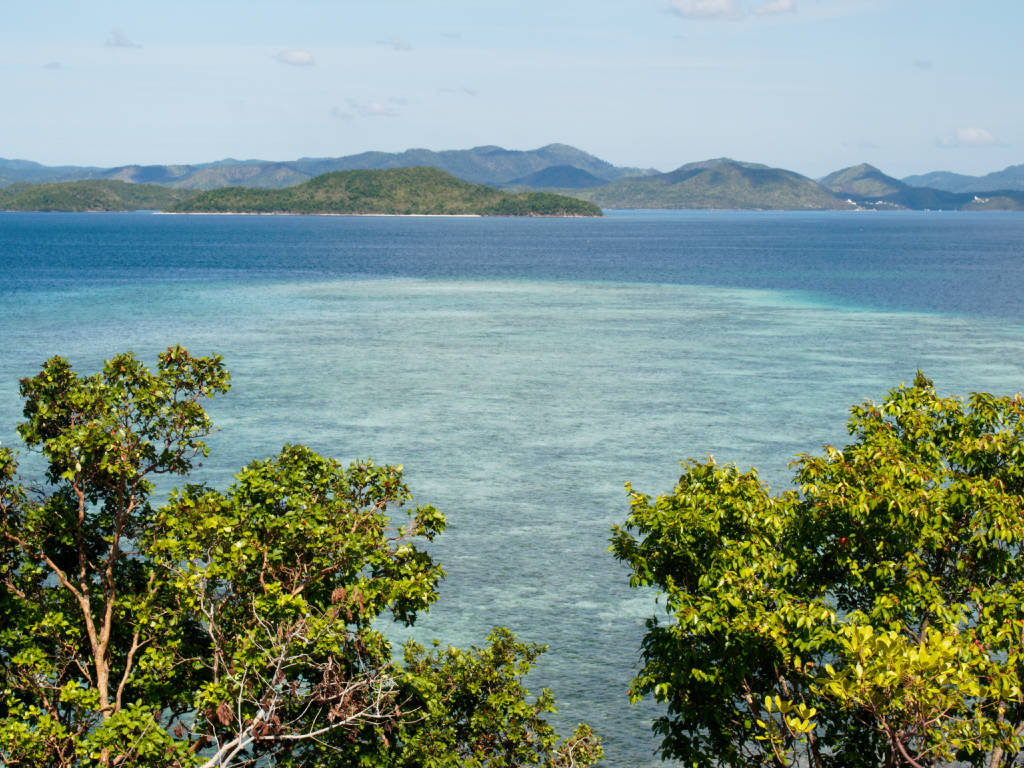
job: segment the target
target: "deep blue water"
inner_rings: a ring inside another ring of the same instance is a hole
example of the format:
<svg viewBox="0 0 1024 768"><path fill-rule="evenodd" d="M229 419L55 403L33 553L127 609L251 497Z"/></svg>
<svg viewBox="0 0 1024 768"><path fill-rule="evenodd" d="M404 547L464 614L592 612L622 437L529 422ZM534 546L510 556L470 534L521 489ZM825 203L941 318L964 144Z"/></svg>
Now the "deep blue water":
<svg viewBox="0 0 1024 768"><path fill-rule="evenodd" d="M792 454L844 441L847 408L925 370L943 392L1015 392L1024 388L1024 216L1019 214L631 212L590 220L169 216L141 214L0 214L0 441L13 444L20 411L16 382L53 354L63 354L85 373L116 352L132 348L150 362L169 343L224 356L234 381L232 392L209 406L222 427L200 477L223 487L244 462L276 452L285 441L303 442L342 460L360 456L403 465L418 501L438 505L451 521L435 550L449 572L439 604L417 625L416 636L457 644L480 642L494 623L551 646L530 686L551 686L561 707L560 727L587 719L605 737L609 765L654 764L648 721L656 707L630 708L625 694L652 599L627 588L625 572L605 553L610 526L626 516L625 481L650 494L671 490L681 459L692 456L757 466L773 487L787 484Z"/></svg>
<svg viewBox="0 0 1024 768"><path fill-rule="evenodd" d="M70 285L140 282L235 280L258 281L400 277L439 280L538 280L661 283L811 292L826 301L901 311L951 312L1020 319L1020 287L1024 282L1020 214L900 213L682 212L612 212L602 220L269 217L36 214L3 214L3 267L12 271L2 290L49 290ZM129 243L122 238L126 228L133 233Z"/></svg>

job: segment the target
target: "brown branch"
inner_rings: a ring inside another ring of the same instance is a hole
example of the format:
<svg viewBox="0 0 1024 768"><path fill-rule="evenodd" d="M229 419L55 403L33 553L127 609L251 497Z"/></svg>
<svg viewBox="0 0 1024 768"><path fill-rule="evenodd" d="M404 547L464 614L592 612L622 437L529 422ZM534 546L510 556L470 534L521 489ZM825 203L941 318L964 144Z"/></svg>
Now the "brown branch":
<svg viewBox="0 0 1024 768"><path fill-rule="evenodd" d="M72 489L78 500L78 518L77 525L75 529L75 535L79 561L79 585L83 594L87 592L86 585L86 579L88 562L85 549L84 536L84 526L86 502L84 491L80 488L76 479L72 484Z"/></svg>
<svg viewBox="0 0 1024 768"><path fill-rule="evenodd" d="M906 761L914 768L927 768L926 765L918 762L911 757L901 739L890 731L890 742L895 744Z"/></svg>
<svg viewBox="0 0 1024 768"><path fill-rule="evenodd" d="M91 643L95 640L94 626L92 622L90 605L87 591L81 591L74 586L65 572L47 555L41 552L35 553L25 540L5 530L4 535L11 541L18 545L24 554L31 559L41 559L50 569L57 578L59 583L70 592L79 604L85 616Z"/></svg>
<svg viewBox="0 0 1024 768"><path fill-rule="evenodd" d="M5 588L10 592L23 599L27 600L28 598L27 594L15 585L13 581L10 577L5 577L2 582Z"/></svg>
<svg viewBox="0 0 1024 768"><path fill-rule="evenodd" d="M134 657L137 651L150 642L149 640L140 642L140 630L137 624L134 633L133 631L132 644L126 658L125 667L116 691L115 702L115 711L119 711L122 707L122 698L124 689L131 675L133 667ZM151 574L149 585L152 586L155 574Z"/></svg>

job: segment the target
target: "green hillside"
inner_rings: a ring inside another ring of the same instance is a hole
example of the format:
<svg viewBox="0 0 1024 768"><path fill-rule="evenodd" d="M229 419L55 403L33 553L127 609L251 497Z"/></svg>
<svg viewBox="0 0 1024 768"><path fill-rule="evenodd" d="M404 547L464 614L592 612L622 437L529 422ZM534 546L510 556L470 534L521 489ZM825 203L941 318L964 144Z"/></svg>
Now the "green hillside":
<svg viewBox="0 0 1024 768"><path fill-rule="evenodd" d="M868 197L881 198L903 192L907 188L906 184L892 177L888 176L878 169L870 164L862 163L832 173L820 180L821 184L836 193L855 197Z"/></svg>
<svg viewBox="0 0 1024 768"><path fill-rule="evenodd" d="M94 179L69 182L32 185L21 183L0 190L0 210L17 211L67 211L71 212L98 211L163 210L189 197L191 193L152 184L132 184L116 180Z"/></svg>
<svg viewBox="0 0 1024 768"><path fill-rule="evenodd" d="M340 171L322 175L300 185L283 189L257 189L233 187L204 192L173 207L178 212L337 214L473 215L542 216L601 216L601 210L593 204L565 196L543 193L510 194L488 187L462 181L436 168L416 167L385 170Z"/></svg>
<svg viewBox="0 0 1024 768"><path fill-rule="evenodd" d="M685 165L673 172L640 178L629 178L591 189L573 191L575 195L592 201L605 208L807 210L850 209L850 205L813 180L789 171L724 158Z"/></svg>

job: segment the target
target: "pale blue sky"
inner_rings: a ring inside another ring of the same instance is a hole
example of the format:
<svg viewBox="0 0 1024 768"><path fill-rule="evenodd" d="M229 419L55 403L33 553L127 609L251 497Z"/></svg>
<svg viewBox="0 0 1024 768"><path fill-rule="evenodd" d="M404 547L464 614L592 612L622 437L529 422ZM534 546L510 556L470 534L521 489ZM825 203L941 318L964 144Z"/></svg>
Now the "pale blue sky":
<svg viewBox="0 0 1024 768"><path fill-rule="evenodd" d="M670 170L686 162L721 156L766 163L817 176L865 160L896 176L942 169L977 174L1024 162L1024 102L1020 77L1024 69L1024 2L1013 0L467 0L182 0L167 4L138 0L5 0L0 19L0 157L29 159L48 164L196 163L230 157L278 160L424 147L437 150L492 144L525 150L556 141L571 144L617 164Z"/></svg>

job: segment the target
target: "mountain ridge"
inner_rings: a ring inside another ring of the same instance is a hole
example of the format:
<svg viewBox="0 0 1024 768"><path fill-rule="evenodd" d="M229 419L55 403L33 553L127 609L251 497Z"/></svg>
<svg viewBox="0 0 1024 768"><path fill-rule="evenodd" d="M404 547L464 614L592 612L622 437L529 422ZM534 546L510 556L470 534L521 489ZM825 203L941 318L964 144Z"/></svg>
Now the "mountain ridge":
<svg viewBox="0 0 1024 768"><path fill-rule="evenodd" d="M436 151L416 148L394 153L372 151L332 158L305 157L289 161L243 160L231 158L208 163L153 165L130 164L108 168L89 166L44 166L33 161L0 159L0 187L19 182L42 183L104 178L136 183L157 183L174 188L206 190L229 186L240 186L277 189L297 185L325 173L344 170L380 170L392 168L425 166L436 167L465 181L492 186L504 186L515 180L557 165L573 166L605 181L636 175L640 176L658 173L652 169L618 167L589 153L566 144L553 143L531 150L510 150L494 145L483 145L469 149Z"/></svg>
<svg viewBox="0 0 1024 768"><path fill-rule="evenodd" d="M326 173L360 170L383 170L425 166L439 169L461 180L514 192L539 191L570 196L610 208L701 208L826 210L859 208L963 210L1024 210L1024 164L976 178L941 171L900 180L865 162L838 170L816 181L790 170L722 157L687 163L667 172L617 166L567 144L552 143L532 150L511 150L495 145L480 145L467 150L435 151L416 147L397 153L372 151L335 158L303 157L289 162L228 158L208 163L167 165L126 165L113 168L86 166L47 166L28 160L0 159L0 196L13 201L12 189L41 178L43 184L67 183L68 175L80 181L114 181L138 186L157 185L186 194L232 187L277 190L293 188ZM47 195L57 195L66 210L112 210L162 206L141 204L125 189L89 187L34 191L40 206L56 205ZM25 211L29 198L23 198L12 206ZM150 201L160 199L155 191L144 192ZM934 180L934 187L911 182Z"/></svg>
<svg viewBox="0 0 1024 768"><path fill-rule="evenodd" d="M860 207L873 209L900 208L919 210L1024 210L1024 190L1002 189L990 189L973 192L956 192L930 187L915 186L886 175L872 165L861 163L832 173L820 180L822 185L839 195L846 195L849 200Z"/></svg>
<svg viewBox="0 0 1024 768"><path fill-rule="evenodd" d="M683 165L671 172L640 178L626 178L600 187L573 191L580 197L607 208L719 209L766 210L841 210L853 207L813 180L791 171L727 158L716 158Z"/></svg>
<svg viewBox="0 0 1024 768"><path fill-rule="evenodd" d="M945 171L938 171L905 177L903 181L911 186L928 187L953 192L987 192L993 190L1015 190L1024 191L1024 164L1017 164L980 176L973 176Z"/></svg>

